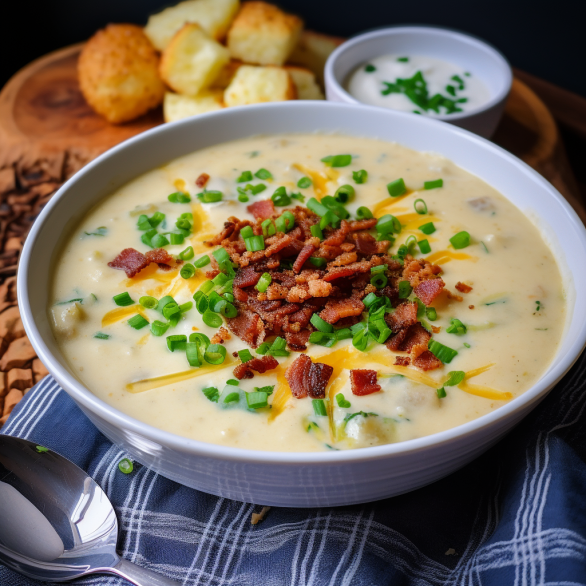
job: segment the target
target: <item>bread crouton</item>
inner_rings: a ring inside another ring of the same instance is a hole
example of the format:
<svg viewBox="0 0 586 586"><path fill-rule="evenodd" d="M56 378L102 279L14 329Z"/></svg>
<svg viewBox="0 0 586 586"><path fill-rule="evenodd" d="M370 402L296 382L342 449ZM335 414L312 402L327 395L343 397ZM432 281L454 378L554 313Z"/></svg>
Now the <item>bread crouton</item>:
<svg viewBox="0 0 586 586"><path fill-rule="evenodd" d="M324 95L316 80L315 74L311 71L305 68L294 66L284 66L285 69L291 77L296 88L298 99L307 100L324 100Z"/></svg>
<svg viewBox="0 0 586 586"><path fill-rule="evenodd" d="M123 123L138 117L160 104L164 96L165 88L158 72L159 60L158 54L140 27L129 24L112 24L94 34L84 46L78 61L78 77L81 90L88 104L98 113L112 123Z"/></svg>
<svg viewBox="0 0 586 586"><path fill-rule="evenodd" d="M302 66L311 70L316 76L318 81L323 87L324 79L324 70L325 64L329 56L345 39L332 37L309 31L303 31L299 41L289 58L288 63Z"/></svg>
<svg viewBox="0 0 586 586"><path fill-rule="evenodd" d="M166 92L163 104L163 109L165 122L171 122L186 118L200 114L217 110L224 108L223 99L223 90L218 89L214 90L204 90L194 97L186 96L170 92Z"/></svg>
<svg viewBox="0 0 586 586"><path fill-rule="evenodd" d="M261 1L251 1L242 4L240 11L234 20L228 32L227 45L233 58L249 63L263 65L275 65L280 66L284 64L297 43L303 27L303 22L300 18L285 13L275 6Z"/></svg>
<svg viewBox="0 0 586 586"><path fill-rule="evenodd" d="M226 106L236 106L275 101L282 101L296 98L296 91L292 79L285 69L271 66L265 67L259 66L243 65L238 70L232 81L223 94Z"/></svg>
<svg viewBox="0 0 586 586"><path fill-rule="evenodd" d="M199 24L211 37L217 40L223 40L240 6L239 0L187 0L151 16L148 21L144 31L158 51L163 51L177 32L188 22Z"/></svg>
<svg viewBox="0 0 586 586"><path fill-rule="evenodd" d="M170 88L180 93L190 96L195 96L203 89L208 88L223 68L229 61L229 53L227 49L209 36L198 24L188 23L181 28L173 38L163 53L160 66L161 76Z"/></svg>
<svg viewBox="0 0 586 586"><path fill-rule="evenodd" d="M226 89L231 82L239 68L243 65L240 61L231 60L226 66L224 66L218 75L212 83L211 87L213 88Z"/></svg>

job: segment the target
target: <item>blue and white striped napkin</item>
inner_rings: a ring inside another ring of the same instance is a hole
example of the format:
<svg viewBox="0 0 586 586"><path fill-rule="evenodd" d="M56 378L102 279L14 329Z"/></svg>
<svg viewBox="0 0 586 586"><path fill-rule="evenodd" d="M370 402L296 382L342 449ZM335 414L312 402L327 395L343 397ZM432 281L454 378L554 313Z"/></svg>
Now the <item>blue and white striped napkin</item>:
<svg viewBox="0 0 586 586"><path fill-rule="evenodd" d="M101 435L57 384L48 376L24 397L1 432L25 438L55 450L81 466L100 484L115 506L121 529L118 547L123 557L189 585L225 586L338 585L377 586L467 585L472 586L571 586L586 585L586 353L565 378L520 426L490 451L460 471L439 482L409 494L367 505L326 509L271 509L262 523L251 525L251 516L259 507L212 496L179 485L137 464L130 475L120 474L117 465L127 455ZM30 586L38 584L0 565L0 586ZM107 576L94 576L78 580L77 584L122 585L124 580Z"/></svg>

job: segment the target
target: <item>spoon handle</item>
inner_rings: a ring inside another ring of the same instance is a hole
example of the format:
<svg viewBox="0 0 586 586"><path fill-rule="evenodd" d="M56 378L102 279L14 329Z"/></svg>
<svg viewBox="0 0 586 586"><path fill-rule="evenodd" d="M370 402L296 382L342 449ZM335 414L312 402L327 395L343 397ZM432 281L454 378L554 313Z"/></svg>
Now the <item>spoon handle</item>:
<svg viewBox="0 0 586 586"><path fill-rule="evenodd" d="M108 569L109 572L124 578L136 586L180 586L182 583L170 579L157 573L132 563L121 558L116 565Z"/></svg>

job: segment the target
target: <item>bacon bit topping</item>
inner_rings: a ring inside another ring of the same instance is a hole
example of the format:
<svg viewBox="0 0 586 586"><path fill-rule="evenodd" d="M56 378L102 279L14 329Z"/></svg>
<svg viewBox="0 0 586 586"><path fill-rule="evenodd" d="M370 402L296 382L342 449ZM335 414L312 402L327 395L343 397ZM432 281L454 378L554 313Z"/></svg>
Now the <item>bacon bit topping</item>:
<svg viewBox="0 0 586 586"><path fill-rule="evenodd" d="M310 258L317 248L314 242L310 242L306 244L300 252L293 266L293 271L298 274L305 263Z"/></svg>
<svg viewBox="0 0 586 586"><path fill-rule="evenodd" d="M198 176L198 177L195 182L196 186L200 188L203 188L207 183L210 178L210 177L207 173L203 173Z"/></svg>
<svg viewBox="0 0 586 586"><path fill-rule="evenodd" d="M444 281L440 278L436 278L434 279L426 280L419 283L414 289L415 295L427 306L431 305L431 304L442 291L445 286Z"/></svg>
<svg viewBox="0 0 586 586"><path fill-rule="evenodd" d="M238 337L244 341L253 348L257 348L263 341L266 335L264 325L258 314L243 308L238 307L238 316L227 319L227 324L230 330Z"/></svg>
<svg viewBox="0 0 586 586"><path fill-rule="evenodd" d="M268 371L276 368L279 363L273 356L266 355L264 356L254 358L245 363L240 364L236 366L233 372L234 376L239 380L246 379L254 378L254 370L260 374L263 374Z"/></svg>
<svg viewBox="0 0 586 586"><path fill-rule="evenodd" d="M394 365L401 366L409 366L411 362L411 361L410 357L406 356L396 356L395 360Z"/></svg>
<svg viewBox="0 0 586 586"><path fill-rule="evenodd" d="M295 351L301 352L306 350L310 334L309 330L306 329L298 332L286 332L285 337L288 346L290 350Z"/></svg>
<svg viewBox="0 0 586 586"><path fill-rule="evenodd" d="M407 302L398 306L394 313L388 315L384 318L393 332L398 332L411 326L417 323L417 315L418 307L416 302Z"/></svg>
<svg viewBox="0 0 586 586"><path fill-rule="evenodd" d="M208 241L205 241L205 244L209 246L213 246L221 244L223 240L224 240L230 237L236 228L236 226L233 222L227 221L224 225L223 231L215 237Z"/></svg>
<svg viewBox="0 0 586 586"><path fill-rule="evenodd" d="M261 274L256 272L253 267L247 267L238 271L234 279L233 285L241 288L245 287L254 286L260 281Z"/></svg>
<svg viewBox="0 0 586 586"><path fill-rule="evenodd" d="M354 395L363 396L371 394L380 391L381 387L377 382L377 372L373 370L354 369L350 371L350 377L352 392Z"/></svg>
<svg viewBox="0 0 586 586"><path fill-rule="evenodd" d="M402 330L397 334L388 340L385 345L392 351L410 352L415 345L425 344L427 348L427 342L431 339L431 334L418 322L407 328Z"/></svg>
<svg viewBox="0 0 586 586"><path fill-rule="evenodd" d="M446 289L446 296L451 300L455 300L460 302L463 301L463 297L459 295L453 293Z"/></svg>
<svg viewBox="0 0 586 586"><path fill-rule="evenodd" d="M469 305L469 309L473 310L475 307L474 305Z"/></svg>
<svg viewBox="0 0 586 586"><path fill-rule="evenodd" d="M327 297L331 294L332 288L331 283L326 282L319 279L315 279L308 282L308 288L309 294L313 297Z"/></svg>
<svg viewBox="0 0 586 586"><path fill-rule="evenodd" d="M147 252L145 256L147 261L157 263L159 267L164 270L169 270L181 265L184 261L177 260L172 256L165 250L161 248L159 248Z"/></svg>
<svg viewBox="0 0 586 586"><path fill-rule="evenodd" d="M443 363L428 350L426 350L413 360L413 365L420 369L425 371L432 370L443 367Z"/></svg>
<svg viewBox="0 0 586 586"><path fill-rule="evenodd" d="M150 264L144 255L138 251L132 248L127 248L122 251L114 260L108 263L108 266L115 269L124 270L128 278L132 278L139 272Z"/></svg>
<svg viewBox="0 0 586 586"><path fill-rule="evenodd" d="M472 291L474 289L470 286L465 284L459 281L460 282L457 282L455 286L456 290L457 290L462 293L468 293Z"/></svg>
<svg viewBox="0 0 586 586"><path fill-rule="evenodd" d="M302 354L292 363L286 371L285 375L294 396L299 399L309 396L312 398L325 398L325 390L329 380L333 372L333 367L319 362L313 363L311 359L307 355Z"/></svg>
<svg viewBox="0 0 586 586"><path fill-rule="evenodd" d="M361 315L365 308L365 307L362 301L356 298L339 299L328 301L324 310L322 310L319 316L325 321L331 324L338 322L342 318Z"/></svg>
<svg viewBox="0 0 586 586"><path fill-rule="evenodd" d="M433 333L439 333L441 331L441 327L435 326L430 324Z"/></svg>
<svg viewBox="0 0 586 586"><path fill-rule="evenodd" d="M274 204L272 200L263 200L252 203L254 204L247 206L247 211L253 215L255 219L259 219L263 220L271 218L275 215L275 211Z"/></svg>
<svg viewBox="0 0 586 586"><path fill-rule="evenodd" d="M226 341L231 339L231 336L227 329L222 326L214 335L211 340L211 344L224 344Z"/></svg>

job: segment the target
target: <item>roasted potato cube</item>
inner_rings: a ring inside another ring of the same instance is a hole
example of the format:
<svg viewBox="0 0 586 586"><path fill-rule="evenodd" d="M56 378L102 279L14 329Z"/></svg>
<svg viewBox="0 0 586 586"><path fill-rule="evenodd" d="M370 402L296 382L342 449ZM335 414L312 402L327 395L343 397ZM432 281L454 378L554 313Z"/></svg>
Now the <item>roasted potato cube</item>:
<svg viewBox="0 0 586 586"><path fill-rule="evenodd" d="M164 118L166 122L171 122L208 112L218 110L224 108L223 99L223 90L217 89L215 90L205 90L196 96L192 97L168 92L165 95L163 106Z"/></svg>
<svg viewBox="0 0 586 586"><path fill-rule="evenodd" d="M103 116L111 123L122 123L138 117L160 104L164 95L165 87L158 73L159 57L151 43L140 27L128 24L111 24L91 37L82 50L78 63L78 77L81 90L88 104L99 114Z"/></svg>
<svg viewBox="0 0 586 586"><path fill-rule="evenodd" d="M144 30L153 44L159 51L163 51L177 32L188 22L199 24L213 39L220 40L224 38L229 27L240 6L239 0L187 0L164 10L150 17Z"/></svg>
<svg viewBox="0 0 586 586"><path fill-rule="evenodd" d="M81 306L78 302L74 302L64 305L58 305L52 308L51 311L54 322L55 330L63 337L67 339L75 337L77 333L76 327L78 323L84 319L85 315Z"/></svg>
<svg viewBox="0 0 586 586"><path fill-rule="evenodd" d="M165 82L175 91L191 96L195 96L203 89L209 87L225 65L229 62L229 53L227 49L207 35L198 24L188 23L176 34L163 53L160 66L160 73Z"/></svg>
<svg viewBox="0 0 586 586"><path fill-rule="evenodd" d="M271 66L263 67L259 66L243 65L238 70L232 81L224 93L224 101L227 106L236 106L275 101L282 101L296 98L295 87L291 78L285 69Z"/></svg>
<svg viewBox="0 0 586 586"><path fill-rule="evenodd" d="M324 70L325 64L329 56L343 41L343 39L339 39L317 33L310 31L303 31L299 41L289 58L287 63L303 66L311 70L316 76L323 88L324 78Z"/></svg>
<svg viewBox="0 0 586 586"><path fill-rule="evenodd" d="M285 13L275 6L261 1L251 1L243 4L228 33L227 44L232 57L248 63L264 65L275 65L279 66L284 64L297 43L303 27L303 22L300 18Z"/></svg>
<svg viewBox="0 0 586 586"><path fill-rule="evenodd" d="M324 100L324 95L316 80L315 74L311 71L305 68L293 66L285 66L285 68L291 77L296 88L298 99L309 100Z"/></svg>

